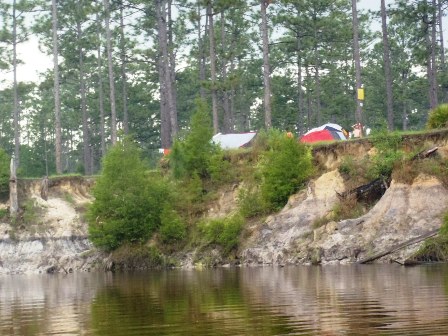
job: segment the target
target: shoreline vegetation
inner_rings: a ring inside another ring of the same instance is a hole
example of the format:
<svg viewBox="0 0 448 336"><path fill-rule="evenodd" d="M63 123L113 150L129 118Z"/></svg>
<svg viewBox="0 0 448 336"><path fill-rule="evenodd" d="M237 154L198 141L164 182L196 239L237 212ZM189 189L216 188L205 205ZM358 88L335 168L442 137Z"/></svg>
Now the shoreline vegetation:
<svg viewBox="0 0 448 336"><path fill-rule="evenodd" d="M139 161L137 146L129 139L125 140L108 154L104 162L103 172L93 190L95 201L87 213L91 238L96 246L112 252L112 259L118 268L131 268L140 257L151 265L177 266L176 256L195 251L193 263L208 266L223 264L239 265L238 246L250 235L251 223L264 221L266 217L280 211L286 204L290 196L304 188L310 180L326 171L313 157L313 147L307 146L277 130L262 131L258 135L252 148L224 151L211 143L212 129L206 106L198 103L196 113L192 116L190 132L175 142L170 155L161 159L159 168L148 173L144 168L143 161ZM435 130L415 133L379 132L366 139L347 141L370 141L374 155L358 158L348 154L339 160L338 170L345 180L348 190L380 180L380 187L360 195L347 193L334 208L331 215L316 222L313 226L317 228L330 222L359 217L375 204L384 192L381 187L392 180L409 184L420 173L436 176L448 189L448 163L438 155L423 155L428 150L419 139L426 136L446 138L446 131ZM427 239L412 260L416 262L433 261L448 261L448 212L446 212L441 229L437 237ZM209 218L207 213L219 197L220 191L229 187L239 188L236 203L229 213L217 218ZM133 208L141 201L151 205L151 200L156 200L146 211L140 212ZM333 144L320 144L314 148L329 147ZM443 125L438 121L432 129ZM130 227L130 223L135 223L139 228ZM124 157L132 153L132 158ZM104 239L114 240L105 243Z"/></svg>
<svg viewBox="0 0 448 336"><path fill-rule="evenodd" d="M435 176L448 191L448 162L435 148L428 156L428 143L447 143L448 129L414 133L377 133L368 138L310 146L301 143L282 132L275 130L259 132L252 148L224 151L210 142L212 131L206 107L198 104L197 111L192 118L190 131L175 142L169 155L161 158L157 169L150 169L142 158L137 143L130 138L125 138L110 149L104 160L101 174L89 180L93 202L81 210L88 224L89 238L98 249L109 254L110 264L108 268L115 270L181 266L182 259L191 258L190 262L198 267L240 264L239 248L265 220L285 207L290 196L306 188L308 183L329 170L321 157L333 153L333 163L344 180L346 192L339 195L339 200L330 213L314 221L312 229L317 230L332 223L361 216L368 212L383 195L391 180L409 185L420 174ZM437 235L426 240L408 264L448 261L448 212ZM19 218L11 221L15 226L26 225L36 219L38 212L33 204L24 202ZM228 203L225 212L211 215L223 190L231 190L238 196ZM358 157L348 147L368 143L369 155ZM65 179L80 180L80 176L58 176L49 178L50 187ZM2 219L7 221L7 212L2 210ZM65 197L68 203L71 197L68 193ZM318 258L310 263L320 264Z"/></svg>

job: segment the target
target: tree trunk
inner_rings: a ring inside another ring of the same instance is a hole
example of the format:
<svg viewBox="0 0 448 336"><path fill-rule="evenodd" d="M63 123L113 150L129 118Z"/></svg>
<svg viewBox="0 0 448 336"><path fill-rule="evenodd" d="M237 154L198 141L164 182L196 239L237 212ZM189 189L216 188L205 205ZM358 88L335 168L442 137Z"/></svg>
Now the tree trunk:
<svg viewBox="0 0 448 336"><path fill-rule="evenodd" d="M209 18L209 27L208 31L209 37L210 61L211 79L212 110L213 126L214 134L218 133L219 131L218 109L217 102L216 83L217 85L216 64L215 39L214 32L214 28L213 11L212 4L210 1L207 6L207 14Z"/></svg>
<svg viewBox="0 0 448 336"><path fill-rule="evenodd" d="M62 143L61 120L61 113L60 90L59 77L58 54L58 36L57 31L58 27L57 8L57 4L56 0L52 0L52 28L53 50L54 92L55 114L55 150L56 172L58 174L62 174Z"/></svg>
<svg viewBox="0 0 448 336"><path fill-rule="evenodd" d="M19 167L20 159L20 134L19 111L18 86L17 79L17 28L16 5L16 0L13 0L13 12L12 16L13 24L12 40L13 48L13 109L14 131L14 144L15 142L14 152L15 168Z"/></svg>
<svg viewBox="0 0 448 336"><path fill-rule="evenodd" d="M446 70L445 59L444 37L443 30L443 12L442 1L438 0L438 17L439 29L440 51L440 56L441 68L443 74ZM443 86L442 97L443 102L447 102L448 98L448 91L444 84Z"/></svg>
<svg viewBox="0 0 448 336"><path fill-rule="evenodd" d="M84 57L82 47L82 35L81 24L78 20L77 25L77 38L79 61L79 74L80 94L81 100L82 122L83 154L83 158L84 170L86 175L92 175L90 157L91 159L90 150L90 139L88 123L88 116L86 96L86 88L84 72ZM77 3L80 5L80 2Z"/></svg>
<svg viewBox="0 0 448 336"><path fill-rule="evenodd" d="M392 80L389 42L387 28L387 16L386 11L385 0L381 0L381 11L382 25L383 47L383 56L385 76L386 86L386 99L387 113L388 127L389 131L394 131L394 124L393 101Z"/></svg>
<svg viewBox="0 0 448 336"><path fill-rule="evenodd" d="M105 125L105 116L104 107L103 84L102 64L101 41L101 25L98 12L96 17L98 24L97 30L98 40L97 56L98 80L99 107L100 117L100 123L101 153L101 157L104 157L106 153L106 148Z"/></svg>
<svg viewBox="0 0 448 336"><path fill-rule="evenodd" d="M233 82L233 80L230 84L229 101L229 113L232 129L233 130L235 130L236 125L235 114L235 86ZM236 37L234 36L235 32L235 24L234 20L231 21L232 27L232 34L231 45L230 47L232 51L236 50ZM235 53L231 51L230 56L230 75L234 74L235 70Z"/></svg>
<svg viewBox="0 0 448 336"><path fill-rule="evenodd" d="M269 55L269 41L268 37L267 14L266 12L268 4L265 0L260 0L261 4L261 32L263 44L263 70L264 92L264 98L265 120L265 126L267 129L271 128L272 124L271 96L270 70Z"/></svg>
<svg viewBox="0 0 448 336"><path fill-rule="evenodd" d="M9 182L10 198L9 196L10 202L10 214L12 217L16 217L18 213L19 208L18 201L17 182L16 169L15 162L14 158L12 158L10 164L10 178Z"/></svg>
<svg viewBox="0 0 448 336"><path fill-rule="evenodd" d="M318 126L322 124L322 120L321 101L321 96L320 98L321 92L320 78L319 71L319 62L320 64L319 58L317 52L316 54L315 77L316 93L315 91L316 107L316 113Z"/></svg>
<svg viewBox="0 0 448 336"><path fill-rule="evenodd" d="M407 95L408 79L408 75L404 72L403 71L401 75L402 81L401 85L402 87L403 104L402 121L402 126L404 132L408 129L408 121L407 102Z"/></svg>
<svg viewBox="0 0 448 336"><path fill-rule="evenodd" d="M120 7L120 42L121 74L122 92L123 108L123 129L125 134L129 134L129 124L128 115L127 98L128 100L127 91L127 85L126 62L126 50L124 28L124 5L122 0Z"/></svg>
<svg viewBox="0 0 448 336"><path fill-rule="evenodd" d="M309 64L305 64L306 74L306 81L307 85L306 89L307 97L307 130L309 130L311 129L313 125L312 118L312 98L309 85L310 81L310 79Z"/></svg>
<svg viewBox="0 0 448 336"><path fill-rule="evenodd" d="M361 75L360 51L359 42L359 31L358 33L359 28L357 12L357 0L352 0L352 13L353 35L353 43L354 59L355 67L356 89L356 108L355 117L356 123L363 123L362 116L362 102L358 96L358 90L362 88Z"/></svg>
<svg viewBox="0 0 448 336"><path fill-rule="evenodd" d="M163 59L161 55L160 46L159 47L158 68L160 88L159 92L160 94L160 107L161 129L161 144L162 148L167 149L171 147L171 130L169 112L167 106L166 97L166 93L164 89L164 84L165 76L164 72L165 72L163 61Z"/></svg>
<svg viewBox="0 0 448 336"><path fill-rule="evenodd" d="M439 32L440 48L441 54L441 58L440 58L442 70L444 71L445 69L445 53L444 44L443 25L443 14L442 1L438 0L438 14Z"/></svg>
<svg viewBox="0 0 448 336"><path fill-rule="evenodd" d="M229 133L233 130L230 114L229 93L227 87L227 57L225 56L227 52L226 38L225 23L225 15L223 10L221 13L221 49L223 54L222 63L222 80L223 86L222 90L223 98L223 124L225 133Z"/></svg>
<svg viewBox="0 0 448 336"><path fill-rule="evenodd" d="M301 41L300 36L297 36L297 58L296 62L297 66L297 106L298 110L297 119L297 131L299 135L304 134L305 127L304 126L304 111L303 92L302 88L303 84L302 71L302 59L300 49L301 51Z"/></svg>
<svg viewBox="0 0 448 336"><path fill-rule="evenodd" d="M437 73L436 51L437 47L437 36L436 38L437 32L437 14L436 10L437 6L436 0L432 0L433 10L432 16L431 35L431 66L430 89L432 92L431 99L432 97L431 105L431 109L437 107L438 103L438 96Z"/></svg>
<svg viewBox="0 0 448 336"><path fill-rule="evenodd" d="M205 90L203 84L205 81L205 60L204 43L203 38L201 32L201 11L200 0L198 0L197 3L198 10L197 15L198 19L197 23L198 27L198 32L197 30L198 36L198 64L199 70L200 90L200 95L201 99L205 100ZM206 26L205 30L207 29L207 25L208 19L206 15Z"/></svg>
<svg viewBox="0 0 448 336"><path fill-rule="evenodd" d="M169 148L177 132L177 114L174 109L170 71L170 62L168 52L167 16L166 9L166 0L156 0L156 9L159 47L159 70L161 70L161 74L159 74L161 95L161 118L162 124L164 124L167 120L169 123L169 146L163 148ZM168 131L168 126L166 125L162 125L162 130L164 132ZM165 133L164 135L165 139L163 140L164 144L167 141Z"/></svg>
<svg viewBox="0 0 448 336"><path fill-rule="evenodd" d="M169 49L168 47L169 61L170 78L172 93L172 102L175 119L175 132L177 133L178 129L177 110L177 100L176 77L176 67L175 50L173 33L173 29L172 12L171 7L172 9L172 0L168 0L168 37ZM173 137L176 135L174 133Z"/></svg>
<svg viewBox="0 0 448 336"><path fill-rule="evenodd" d="M113 145L117 142L117 124L116 126L117 120L116 113L115 90L114 73L113 69L112 48L110 25L110 17L109 0L103 0L105 15L106 44L107 48L108 63L109 77L110 93L111 115L111 141Z"/></svg>

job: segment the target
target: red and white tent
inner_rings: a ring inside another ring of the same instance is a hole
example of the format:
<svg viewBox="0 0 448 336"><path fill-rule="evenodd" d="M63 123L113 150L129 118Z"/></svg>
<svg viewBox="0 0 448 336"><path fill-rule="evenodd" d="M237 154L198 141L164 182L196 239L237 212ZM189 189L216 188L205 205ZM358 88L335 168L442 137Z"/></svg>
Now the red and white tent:
<svg viewBox="0 0 448 336"><path fill-rule="evenodd" d="M328 141L347 140L348 133L343 129L340 125L332 123L328 123L318 127L312 129L303 135L300 139L301 142L307 143L311 143L323 141Z"/></svg>

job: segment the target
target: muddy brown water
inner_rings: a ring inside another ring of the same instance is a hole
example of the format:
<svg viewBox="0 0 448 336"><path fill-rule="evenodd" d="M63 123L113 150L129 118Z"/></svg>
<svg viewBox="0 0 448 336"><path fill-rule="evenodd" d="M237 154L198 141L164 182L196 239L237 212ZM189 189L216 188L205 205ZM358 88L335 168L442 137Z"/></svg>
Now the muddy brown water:
<svg viewBox="0 0 448 336"><path fill-rule="evenodd" d="M448 265L434 265L411 267L402 267L398 265L339 265L316 267L271 267L224 269L155 271L129 274L95 273L82 273L63 275L13 275L0 277L0 335L7 335L199 335L448 335Z"/></svg>

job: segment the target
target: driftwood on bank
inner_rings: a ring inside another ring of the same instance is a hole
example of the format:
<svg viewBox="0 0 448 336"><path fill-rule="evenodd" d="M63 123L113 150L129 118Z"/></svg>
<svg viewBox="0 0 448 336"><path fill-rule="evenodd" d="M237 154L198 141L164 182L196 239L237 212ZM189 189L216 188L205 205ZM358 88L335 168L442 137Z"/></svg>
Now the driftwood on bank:
<svg viewBox="0 0 448 336"><path fill-rule="evenodd" d="M382 252L377 253L373 255L362 259L357 262L359 264L364 264L378 259L382 257L390 254L406 247L420 242L428 238L436 235L439 231L439 229L435 229L433 230L428 232L420 236L411 239L405 242L398 244L387 250Z"/></svg>
<svg viewBox="0 0 448 336"><path fill-rule="evenodd" d="M428 150L425 150L418 153L411 158L411 161L419 160L427 158L435 154L439 148L440 147L434 147Z"/></svg>

